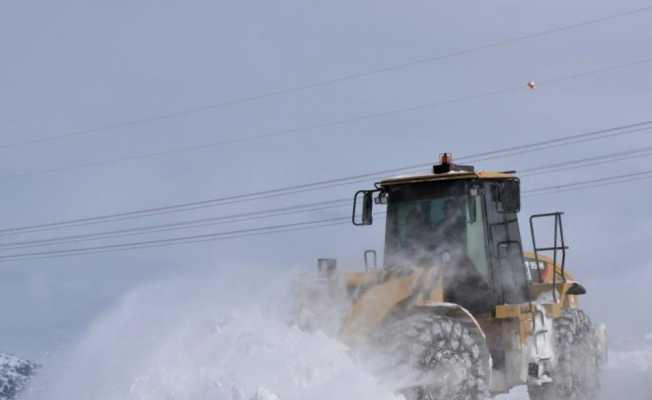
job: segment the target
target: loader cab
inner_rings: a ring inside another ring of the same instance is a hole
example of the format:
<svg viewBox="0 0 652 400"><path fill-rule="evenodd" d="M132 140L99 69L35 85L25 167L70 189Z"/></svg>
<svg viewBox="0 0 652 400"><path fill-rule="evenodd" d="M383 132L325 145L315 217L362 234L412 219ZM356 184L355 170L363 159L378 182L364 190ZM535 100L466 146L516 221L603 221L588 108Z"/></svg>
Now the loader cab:
<svg viewBox="0 0 652 400"><path fill-rule="evenodd" d="M377 202L387 204L384 261L384 268L390 271L411 269L415 267L430 268L440 277L443 284L444 301L460 304L474 313L489 312L498 304L519 304L529 301L527 274L524 262L517 216L520 206L519 181L510 173L476 173L471 166L457 166L451 163L441 163L433 168L433 174L384 180L377 184Z"/></svg>

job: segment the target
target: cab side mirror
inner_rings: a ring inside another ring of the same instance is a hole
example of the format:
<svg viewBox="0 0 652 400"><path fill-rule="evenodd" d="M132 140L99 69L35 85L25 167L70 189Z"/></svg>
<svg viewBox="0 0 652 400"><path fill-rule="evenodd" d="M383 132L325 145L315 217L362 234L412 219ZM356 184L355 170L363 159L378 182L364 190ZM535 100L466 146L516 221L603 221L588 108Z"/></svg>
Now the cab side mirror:
<svg viewBox="0 0 652 400"><path fill-rule="evenodd" d="M352 217L352 221L353 225L359 226L366 225L372 225L373 221L373 195L376 190L361 190L356 192L354 196L354 201ZM357 218L357 209L358 201L362 198L362 211L360 217L361 218Z"/></svg>

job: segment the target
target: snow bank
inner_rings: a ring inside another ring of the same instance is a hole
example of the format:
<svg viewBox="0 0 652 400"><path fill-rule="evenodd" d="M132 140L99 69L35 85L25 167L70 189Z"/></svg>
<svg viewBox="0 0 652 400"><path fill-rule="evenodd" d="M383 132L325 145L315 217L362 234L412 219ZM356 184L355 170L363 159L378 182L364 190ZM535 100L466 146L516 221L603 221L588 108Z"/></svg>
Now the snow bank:
<svg viewBox="0 0 652 400"><path fill-rule="evenodd" d="M214 276L172 281L139 289L128 296L108 314L94 324L86 337L71 353L62 364L45 371L43 380L34 385L29 397L36 399L157 400L165 399L258 400L358 400L363 399L396 400L391 390L383 387L349 355L342 345L320 333L305 333L287 323L288 284L269 285L276 280L262 274L219 275Z"/></svg>
<svg viewBox="0 0 652 400"><path fill-rule="evenodd" d="M9 354L0 353L0 400L11 400L24 388L34 371L37 365Z"/></svg>
<svg viewBox="0 0 652 400"><path fill-rule="evenodd" d="M644 344L631 349L627 349L613 350L609 352L609 358L607 366L607 370L618 371L634 371L644 373L649 371L652 372L652 341L647 335L646 337L647 343Z"/></svg>

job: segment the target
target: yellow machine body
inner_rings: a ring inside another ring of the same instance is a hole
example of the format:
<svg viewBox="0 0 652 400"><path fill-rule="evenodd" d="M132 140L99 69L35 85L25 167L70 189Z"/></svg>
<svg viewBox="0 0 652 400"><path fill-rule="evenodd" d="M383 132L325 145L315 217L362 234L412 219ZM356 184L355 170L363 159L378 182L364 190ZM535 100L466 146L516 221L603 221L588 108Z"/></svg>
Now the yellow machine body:
<svg viewBox="0 0 652 400"><path fill-rule="evenodd" d="M504 392L517 385L529 383L528 368L533 364L549 358L541 344L540 336L564 310L578 307L578 296L586 291L560 263L538 252L526 252L519 249L516 265L527 278L527 293L522 296L522 301L497 303L476 312L454 302L446 301L448 294L442 271L437 266L413 264L398 268L391 265L368 269L364 272L349 272L334 268L321 271L318 279L311 285L304 285L300 293L300 302L305 325L317 325L312 321L330 313L335 322L332 333L352 348L365 345L384 324L398 316L416 312L425 312L452 317L462 322L484 340L495 360L491 388L492 393ZM504 182L519 182L512 172L479 172L451 167L447 172L387 179L375 184L380 193L377 203L382 203L388 193L390 204L393 196L418 196L420 188L431 188L446 182L469 185L471 195L480 190L495 203L497 198L505 203L496 206L508 208L508 194L498 193ZM489 218L486 204L478 200L479 209L473 211L477 217ZM385 251L386 259L390 239L386 239ZM499 222L488 221L486 225L512 222ZM371 217L367 216L364 224L371 224ZM520 233L517 242L520 247ZM520 193L518 203L520 209Z"/></svg>

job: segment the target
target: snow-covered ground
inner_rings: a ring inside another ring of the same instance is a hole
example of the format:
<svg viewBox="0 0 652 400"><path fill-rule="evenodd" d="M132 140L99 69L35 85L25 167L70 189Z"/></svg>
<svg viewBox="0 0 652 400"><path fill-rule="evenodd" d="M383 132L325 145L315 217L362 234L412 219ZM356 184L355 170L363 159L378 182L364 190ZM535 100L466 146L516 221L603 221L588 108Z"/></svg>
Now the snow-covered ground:
<svg viewBox="0 0 652 400"><path fill-rule="evenodd" d="M49 360L28 391L26 399L57 400L129 400L191 399L232 400L399 400L389 382L380 382L369 372L339 343L320 333L306 333L288 324L290 291L285 278L262 274L253 279L249 276L216 275L194 279L178 279L142 288L128 295L107 314L97 320L79 343L64 356ZM646 340L611 349L605 384L605 399L613 400L627 391L629 400L649 399L647 386L652 380L652 334ZM498 396L499 400L527 400L525 388L518 388L506 395Z"/></svg>
<svg viewBox="0 0 652 400"><path fill-rule="evenodd" d="M620 372L627 371L642 373L652 372L652 333L645 335L644 340L635 340L624 344L618 345L609 353L609 362L607 366L608 370Z"/></svg>
<svg viewBox="0 0 652 400"><path fill-rule="evenodd" d="M35 399L158 400L162 399L189 400L273 400L277 397L283 400L358 400L362 399L395 400L392 389L384 386L354 360L342 345L320 333L306 333L288 324L288 311L285 307L288 290L285 285L274 286L271 279L249 280L245 277L214 277L157 284L143 288L129 295L107 315L96 322L82 341L53 368L44 367L41 375L33 384L27 397Z"/></svg>
<svg viewBox="0 0 652 400"><path fill-rule="evenodd" d="M631 338L625 341L614 340L609 351L609 360L604 374L603 399L608 400L620 399L625 397L629 400L647 400L652 399L652 332L643 338Z"/></svg>

